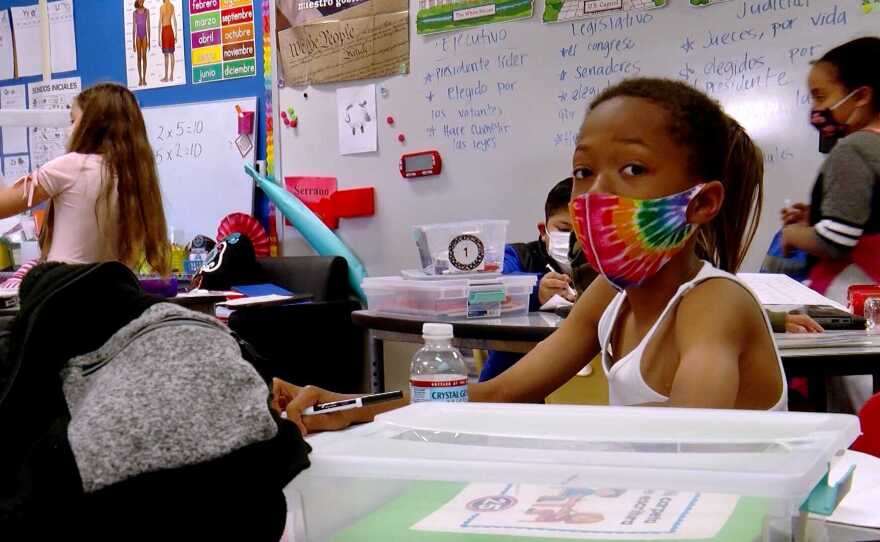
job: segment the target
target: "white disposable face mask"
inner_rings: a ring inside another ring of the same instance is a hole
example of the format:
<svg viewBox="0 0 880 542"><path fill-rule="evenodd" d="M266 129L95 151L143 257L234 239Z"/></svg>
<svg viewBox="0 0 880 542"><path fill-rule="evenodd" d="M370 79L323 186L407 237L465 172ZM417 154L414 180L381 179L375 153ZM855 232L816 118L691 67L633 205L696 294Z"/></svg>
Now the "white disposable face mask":
<svg viewBox="0 0 880 542"><path fill-rule="evenodd" d="M569 258L569 250L570 232L553 231L547 230L548 240L548 245L547 247L548 253L559 266L564 273L569 274L571 271L571 266Z"/></svg>

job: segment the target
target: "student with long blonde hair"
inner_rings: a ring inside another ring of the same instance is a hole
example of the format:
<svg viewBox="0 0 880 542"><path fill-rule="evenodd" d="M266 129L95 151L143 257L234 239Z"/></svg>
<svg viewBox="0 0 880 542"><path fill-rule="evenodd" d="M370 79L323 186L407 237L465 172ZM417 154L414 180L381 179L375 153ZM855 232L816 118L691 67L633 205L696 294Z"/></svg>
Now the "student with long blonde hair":
<svg viewBox="0 0 880 542"><path fill-rule="evenodd" d="M141 110L133 94L126 88L118 84L102 83L87 89L77 96L71 108L71 132L67 153L47 163L11 186L0 190L0 217L13 216L49 200L46 222L41 231L42 260L71 263L88 263L118 260L134 269L146 262L157 273L167 277L170 271L170 256L166 224L153 152L148 140Z"/></svg>

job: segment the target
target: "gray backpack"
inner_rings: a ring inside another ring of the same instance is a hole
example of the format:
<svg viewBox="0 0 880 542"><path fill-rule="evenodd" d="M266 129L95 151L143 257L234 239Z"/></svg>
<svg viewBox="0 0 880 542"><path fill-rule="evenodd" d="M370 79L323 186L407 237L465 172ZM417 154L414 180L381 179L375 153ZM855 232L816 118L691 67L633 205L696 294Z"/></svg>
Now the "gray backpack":
<svg viewBox="0 0 880 542"><path fill-rule="evenodd" d="M168 303L160 303L149 308L138 318L119 330L99 350L71 359L62 373L64 395L71 415L68 437L86 493L147 473L202 463L216 459L248 445L274 438L278 428L268 409L269 390L252 365L242 358L239 345L227 329L215 319Z"/></svg>

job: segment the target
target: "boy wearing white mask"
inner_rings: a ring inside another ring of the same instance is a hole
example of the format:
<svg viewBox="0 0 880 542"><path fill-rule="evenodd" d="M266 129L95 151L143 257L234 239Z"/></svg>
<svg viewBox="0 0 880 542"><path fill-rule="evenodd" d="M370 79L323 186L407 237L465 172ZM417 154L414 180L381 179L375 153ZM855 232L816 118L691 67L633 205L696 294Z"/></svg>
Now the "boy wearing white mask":
<svg viewBox="0 0 880 542"><path fill-rule="evenodd" d="M572 288L569 248L572 226L568 208L573 184L572 178L567 178L555 185L548 194L545 204L545 220L538 223L539 239L528 243L515 243L506 245L503 269L503 274L533 274L539 277L539 281L530 298L530 311L536 311L545 303L556 295L574 303L576 294ZM523 354L492 351L488 356L480 376L481 381L493 378L514 364Z"/></svg>

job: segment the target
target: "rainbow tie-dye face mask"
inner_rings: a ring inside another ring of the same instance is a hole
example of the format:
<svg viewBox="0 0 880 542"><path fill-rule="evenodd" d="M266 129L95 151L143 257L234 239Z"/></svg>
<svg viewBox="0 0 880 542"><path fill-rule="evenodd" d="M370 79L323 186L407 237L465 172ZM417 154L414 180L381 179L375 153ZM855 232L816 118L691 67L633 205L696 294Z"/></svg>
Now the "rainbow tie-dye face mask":
<svg viewBox="0 0 880 542"><path fill-rule="evenodd" d="M703 184L682 192L661 198L637 200L608 194L588 193L577 197L570 203L570 211L575 232L591 265L619 290L638 285L653 276L671 259L682 250L696 230L687 220L687 210L691 201L699 192Z"/></svg>

